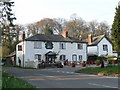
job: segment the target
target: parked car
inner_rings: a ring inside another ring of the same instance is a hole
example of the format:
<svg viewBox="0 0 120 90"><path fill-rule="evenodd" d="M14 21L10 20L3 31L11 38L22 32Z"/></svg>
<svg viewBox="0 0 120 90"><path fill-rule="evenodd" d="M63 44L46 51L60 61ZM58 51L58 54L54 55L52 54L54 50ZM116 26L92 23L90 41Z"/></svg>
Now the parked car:
<svg viewBox="0 0 120 90"><path fill-rule="evenodd" d="M5 64L1 61L3 60L0 60L0 65L4 65Z"/></svg>

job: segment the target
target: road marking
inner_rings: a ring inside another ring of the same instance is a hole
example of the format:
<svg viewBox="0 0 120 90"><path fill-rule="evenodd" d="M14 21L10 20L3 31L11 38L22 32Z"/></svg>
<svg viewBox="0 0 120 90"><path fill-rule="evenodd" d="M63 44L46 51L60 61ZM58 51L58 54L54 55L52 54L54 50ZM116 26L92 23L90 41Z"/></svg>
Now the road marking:
<svg viewBox="0 0 120 90"><path fill-rule="evenodd" d="M92 83L87 83L91 85L92 85L105 87L110 88L119 88L117 87L110 86L104 85L103 85Z"/></svg>
<svg viewBox="0 0 120 90"><path fill-rule="evenodd" d="M65 73L69 73L71 72L67 72Z"/></svg>
<svg viewBox="0 0 120 90"><path fill-rule="evenodd" d="M62 73L65 73L65 71L62 71Z"/></svg>
<svg viewBox="0 0 120 90"><path fill-rule="evenodd" d="M72 74L75 72L70 72Z"/></svg>

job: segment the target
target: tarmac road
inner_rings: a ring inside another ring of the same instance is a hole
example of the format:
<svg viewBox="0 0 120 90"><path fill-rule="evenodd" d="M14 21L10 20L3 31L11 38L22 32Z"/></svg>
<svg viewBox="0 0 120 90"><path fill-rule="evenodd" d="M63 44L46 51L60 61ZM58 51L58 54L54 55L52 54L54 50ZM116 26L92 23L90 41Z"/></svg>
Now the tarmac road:
<svg viewBox="0 0 120 90"><path fill-rule="evenodd" d="M30 83L38 88L118 88L118 79L117 77L101 76L94 75L90 74L76 73L74 71L82 68L78 67L74 68L70 67L58 68L40 69L25 69L9 67L3 67L3 70L7 70L8 73L22 79L26 80Z"/></svg>

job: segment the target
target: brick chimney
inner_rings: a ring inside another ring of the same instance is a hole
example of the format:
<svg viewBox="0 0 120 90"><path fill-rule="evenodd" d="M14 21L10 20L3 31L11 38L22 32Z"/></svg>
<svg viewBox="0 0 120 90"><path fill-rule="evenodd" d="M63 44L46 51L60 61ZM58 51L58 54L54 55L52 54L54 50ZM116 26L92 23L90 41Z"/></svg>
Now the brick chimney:
<svg viewBox="0 0 120 90"><path fill-rule="evenodd" d="M81 34L79 37L79 40L82 40L83 39Z"/></svg>
<svg viewBox="0 0 120 90"><path fill-rule="evenodd" d="M90 33L88 36L88 45L91 45L92 43L92 35Z"/></svg>
<svg viewBox="0 0 120 90"><path fill-rule="evenodd" d="M61 34L62 36L66 38L67 36L68 38L68 32L66 28L65 28Z"/></svg>
<svg viewBox="0 0 120 90"><path fill-rule="evenodd" d="M22 41L26 40L25 39L25 32L23 30L22 35Z"/></svg>

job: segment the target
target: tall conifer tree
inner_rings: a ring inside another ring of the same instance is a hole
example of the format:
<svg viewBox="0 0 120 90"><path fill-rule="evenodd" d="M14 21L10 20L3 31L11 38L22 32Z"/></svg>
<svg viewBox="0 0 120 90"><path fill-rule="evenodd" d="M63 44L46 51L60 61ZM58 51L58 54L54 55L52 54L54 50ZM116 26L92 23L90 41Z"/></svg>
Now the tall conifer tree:
<svg viewBox="0 0 120 90"><path fill-rule="evenodd" d="M114 49L118 51L118 52L120 56L120 2L117 8L116 6L116 10L113 24L112 25L111 33L113 42L114 44Z"/></svg>

